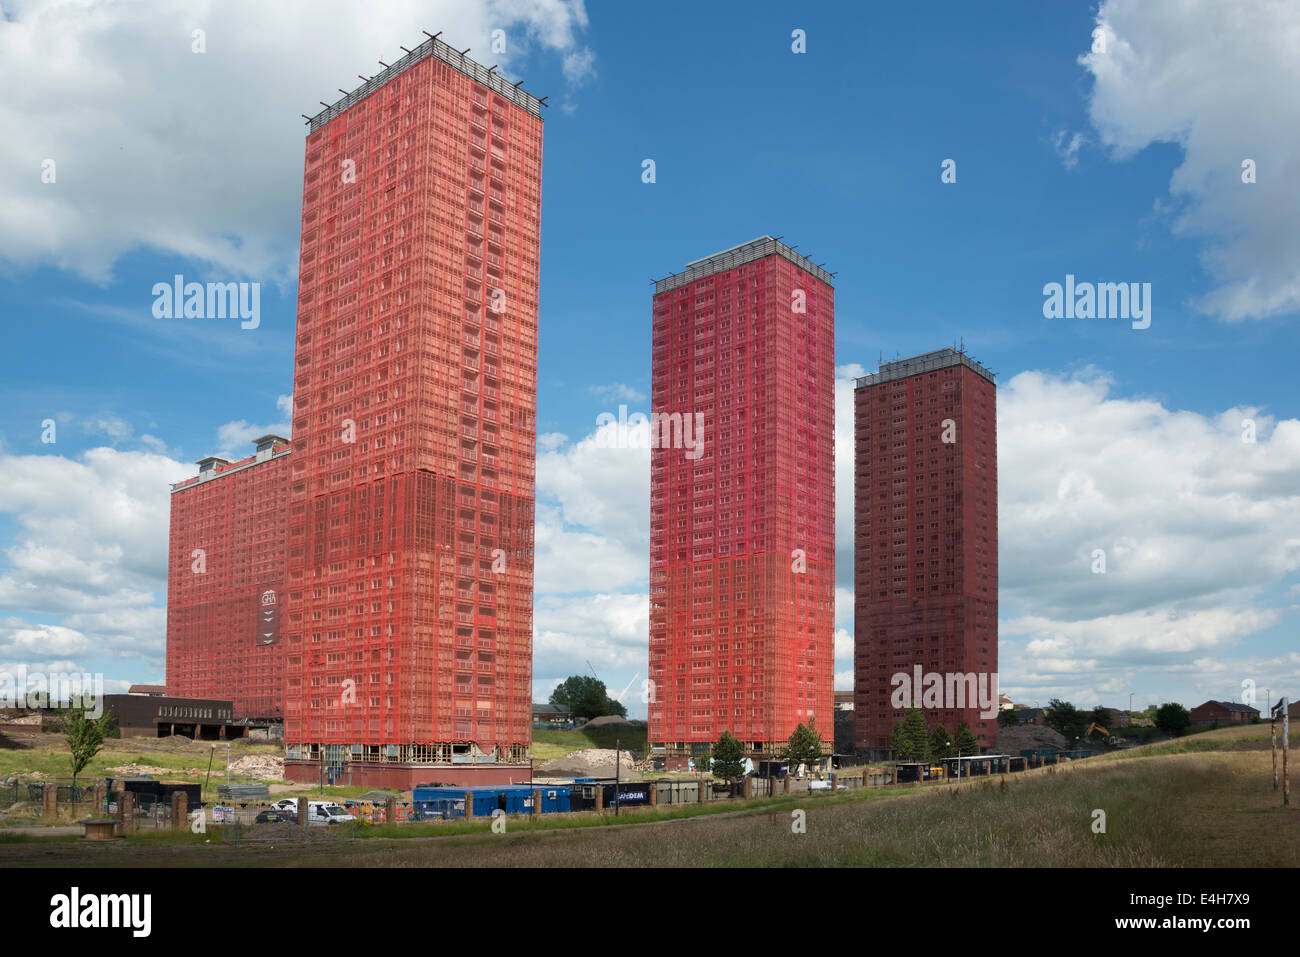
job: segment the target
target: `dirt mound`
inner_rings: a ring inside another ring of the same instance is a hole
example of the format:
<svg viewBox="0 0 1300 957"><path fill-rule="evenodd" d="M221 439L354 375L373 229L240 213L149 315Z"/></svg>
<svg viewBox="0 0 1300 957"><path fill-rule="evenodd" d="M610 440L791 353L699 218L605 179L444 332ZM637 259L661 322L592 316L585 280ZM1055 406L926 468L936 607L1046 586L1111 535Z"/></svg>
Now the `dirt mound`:
<svg viewBox="0 0 1300 957"><path fill-rule="evenodd" d="M537 769L537 773L559 777L614 777L616 772L616 751L612 749L584 749L568 753L564 757L548 762ZM621 766L617 768L620 777L632 779L639 777L639 767L632 754L624 749L619 760Z"/></svg>
<svg viewBox="0 0 1300 957"><path fill-rule="evenodd" d="M1018 756L1022 750L1048 748L1065 748L1067 744L1065 737L1050 727L1042 725L1015 725L1013 726L1000 726L998 730L998 751L1006 755Z"/></svg>
<svg viewBox="0 0 1300 957"><path fill-rule="evenodd" d="M614 725L627 726L631 726L632 722L618 715L606 715L594 718L587 722L585 727L598 727Z"/></svg>

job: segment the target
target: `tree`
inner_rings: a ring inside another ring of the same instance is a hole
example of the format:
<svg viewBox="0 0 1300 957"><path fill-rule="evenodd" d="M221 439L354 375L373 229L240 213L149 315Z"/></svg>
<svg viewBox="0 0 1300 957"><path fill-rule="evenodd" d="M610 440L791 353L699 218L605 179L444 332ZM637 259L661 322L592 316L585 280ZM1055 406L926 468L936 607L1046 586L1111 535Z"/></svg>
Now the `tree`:
<svg viewBox="0 0 1300 957"><path fill-rule="evenodd" d="M903 720L895 725L892 738L892 743L896 758L901 761L929 761L930 744L929 739L929 730L923 713L917 707L907 711Z"/></svg>
<svg viewBox="0 0 1300 957"><path fill-rule="evenodd" d="M816 731L814 723L811 719L806 727L802 722L797 727L788 740L783 758L788 764L790 772L794 773L801 764L806 765L810 771L820 767L822 759L822 741L820 733Z"/></svg>
<svg viewBox="0 0 1300 957"><path fill-rule="evenodd" d="M979 754L980 749L977 739L966 722L962 722L958 728L956 736L956 746L958 754L962 757Z"/></svg>
<svg viewBox="0 0 1300 957"><path fill-rule="evenodd" d="M1155 719L1156 728L1174 737L1180 736L1191 724L1190 713L1179 703L1167 703L1159 707L1156 712Z"/></svg>
<svg viewBox="0 0 1300 957"><path fill-rule="evenodd" d="M1046 723L1065 737L1070 744L1082 737L1089 723L1088 713L1080 711L1069 702L1054 698L1049 701Z"/></svg>
<svg viewBox="0 0 1300 957"><path fill-rule="evenodd" d="M701 753L694 755L692 759L696 770L700 773L705 773L709 771L714 759L710 749L706 747Z"/></svg>
<svg viewBox="0 0 1300 957"><path fill-rule="evenodd" d="M62 711L60 727L69 747L72 771L74 800L77 776L101 750L104 740L111 732L115 724L112 714L104 712L97 718L90 718L90 708L73 707Z"/></svg>
<svg viewBox="0 0 1300 957"><path fill-rule="evenodd" d="M590 719L596 717L615 714L621 717L626 717L626 707L608 696L605 684L596 677L577 675L568 678L553 690L549 699L550 705L568 707L574 718Z"/></svg>
<svg viewBox="0 0 1300 957"><path fill-rule="evenodd" d="M940 725L934 728L929 737L929 754L931 760L941 760L951 757L955 754L954 739L944 726Z"/></svg>
<svg viewBox="0 0 1300 957"><path fill-rule="evenodd" d="M1017 712L1015 708L1001 709L998 716L998 725L1005 727L1019 725L1020 721Z"/></svg>
<svg viewBox="0 0 1300 957"><path fill-rule="evenodd" d="M729 783L734 794L734 783L744 777L744 746L728 731L724 731L712 749L712 771L714 776Z"/></svg>

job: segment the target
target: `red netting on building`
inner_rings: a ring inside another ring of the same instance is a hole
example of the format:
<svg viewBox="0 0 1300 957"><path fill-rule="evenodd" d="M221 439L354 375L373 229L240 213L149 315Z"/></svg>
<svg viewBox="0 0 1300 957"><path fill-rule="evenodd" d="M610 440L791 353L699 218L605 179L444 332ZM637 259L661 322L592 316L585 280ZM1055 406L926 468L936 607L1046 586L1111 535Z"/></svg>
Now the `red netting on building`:
<svg viewBox="0 0 1300 957"><path fill-rule="evenodd" d="M171 497L168 578L166 665L168 694L174 697L230 699L236 717L275 718L282 716L284 665L278 630L282 580L284 575L289 466L288 441L268 436L259 455L234 463L214 458L202 460L200 476L175 485Z"/></svg>
<svg viewBox="0 0 1300 957"><path fill-rule="evenodd" d="M893 727L906 713L891 706L895 673L913 677L918 664L923 673L991 675L997 673L997 604L998 586L996 392L991 373L961 353L948 349L883 365L879 373L859 379L855 394L855 741L859 750L889 750ZM928 722L954 731L966 721L983 747L996 745L996 718L984 718L968 699L965 707L923 708Z"/></svg>
<svg viewBox="0 0 1300 957"><path fill-rule="evenodd" d="M657 285L653 323L652 415L703 415L704 441L698 455L688 448L660 446L652 450L649 672L655 695L649 706L649 738L672 754L730 731L754 752L786 740L799 722L815 721L829 746L833 724L834 502L834 302L830 276L775 240L766 237L697 263Z"/></svg>
<svg viewBox="0 0 1300 957"><path fill-rule="evenodd" d="M331 109L307 138L293 417L294 448L289 518L286 635L286 744L361 746L352 757L439 760L467 741L518 760L531 740L531 638L541 134L541 119L437 58L420 58L353 103Z"/></svg>

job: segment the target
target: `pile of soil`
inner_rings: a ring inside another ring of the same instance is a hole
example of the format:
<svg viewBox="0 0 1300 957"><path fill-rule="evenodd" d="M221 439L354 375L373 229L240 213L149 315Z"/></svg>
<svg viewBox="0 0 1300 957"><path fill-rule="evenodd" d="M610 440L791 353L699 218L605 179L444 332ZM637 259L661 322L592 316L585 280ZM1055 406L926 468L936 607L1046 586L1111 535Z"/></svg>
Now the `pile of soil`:
<svg viewBox="0 0 1300 957"><path fill-rule="evenodd" d="M1043 725L998 726L997 750L1003 754L1018 756L1022 750L1048 748L1065 748L1067 744L1065 737L1050 727Z"/></svg>
<svg viewBox="0 0 1300 957"><path fill-rule="evenodd" d="M567 753L564 757L548 762L536 769L536 773L558 777L614 777L616 770L616 752L612 749L584 749ZM620 757L621 766L617 768L620 777L635 779L639 777L639 766L631 752L623 750Z"/></svg>

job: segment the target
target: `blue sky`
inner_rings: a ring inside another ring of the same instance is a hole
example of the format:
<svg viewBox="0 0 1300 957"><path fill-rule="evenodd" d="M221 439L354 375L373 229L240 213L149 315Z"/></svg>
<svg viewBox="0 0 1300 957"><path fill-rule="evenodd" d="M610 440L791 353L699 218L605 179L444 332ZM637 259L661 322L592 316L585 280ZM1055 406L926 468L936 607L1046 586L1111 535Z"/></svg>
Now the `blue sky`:
<svg viewBox="0 0 1300 957"><path fill-rule="evenodd" d="M849 379L885 359L963 342L999 376L1002 686L1026 702L1062 695L1088 705L1240 697L1242 681L1300 692L1300 657L1293 651L1300 533L1300 424L1293 364L1300 299L1297 107L1284 94L1300 80L1279 7L1232 19L1206 2L848 4L694 3L388 3L362 14L347 5L174 4L158 0L90 19L73 4L0 3L0 75L15 101L0 112L0 307L6 339L0 386L0 518L0 666L70 663L120 681L162 680L167 488L206 453L247 451L250 437L283 425L291 378L303 135L301 118L430 30L550 98L545 131L539 432L536 694L590 664L643 715L648 456L595 433L599 413L648 409L650 283L698 257L763 234L779 235L837 274L838 435L850 441ZM188 279L262 282L261 325L154 319L150 288L179 272ZM1152 326L1134 331L1126 321L1044 319L1043 287L1070 274L1080 281L1151 283ZM851 686L850 471L840 464L837 687ZM1092 549L1107 550L1107 574L1090 572ZM490 30L505 30L507 51L488 53ZM58 422L57 443L40 442L45 418ZM1257 163L1257 182L1240 182L1244 158ZM943 160L956 161L956 183L940 182ZM40 182L46 158L57 161L56 183ZM1256 422L1257 442L1241 442L1242 420ZM793 30L806 31L806 53L792 52ZM192 51L192 30L204 29L204 53ZM642 182L643 160L655 161L655 182Z"/></svg>

